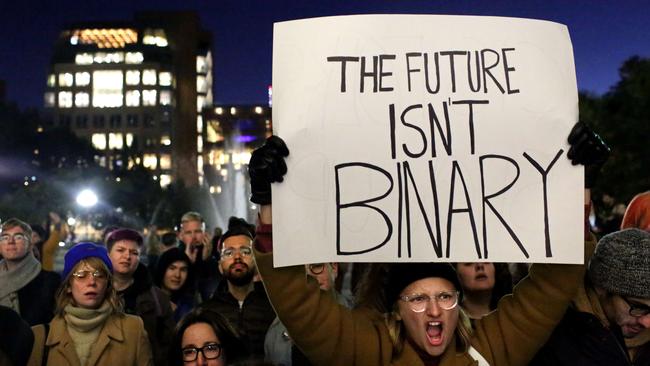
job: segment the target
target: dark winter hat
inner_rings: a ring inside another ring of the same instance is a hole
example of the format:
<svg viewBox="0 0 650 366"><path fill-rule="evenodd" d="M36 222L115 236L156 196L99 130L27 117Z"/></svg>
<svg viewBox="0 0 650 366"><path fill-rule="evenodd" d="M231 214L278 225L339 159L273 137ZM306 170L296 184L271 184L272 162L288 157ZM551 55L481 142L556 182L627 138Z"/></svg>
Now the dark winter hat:
<svg viewBox="0 0 650 366"><path fill-rule="evenodd" d="M117 242L123 240L127 240L134 241L139 245L137 246L142 246L143 242L143 238L140 233L134 230L126 228L118 228L108 234L105 240L106 241L106 245L109 251L110 251L113 245Z"/></svg>
<svg viewBox="0 0 650 366"><path fill-rule="evenodd" d="M448 263L397 263L390 266L387 275L386 304L386 309L392 309L393 305L397 300L400 293L408 286L412 283L421 279L433 277L442 278L452 283L460 294L460 298L462 298L462 289L456 272L452 265Z"/></svg>
<svg viewBox="0 0 650 366"><path fill-rule="evenodd" d="M112 263L108 255L107 249L105 247L89 242L81 242L69 249L64 258L64 268L61 276L65 279L69 274L78 262L86 258L92 257L96 257L102 260L112 274L113 270Z"/></svg>
<svg viewBox="0 0 650 366"><path fill-rule="evenodd" d="M241 235L247 236L252 240L254 236L255 227L242 218L238 218L233 216L234 217L230 217L228 225L228 230L221 236L217 250L219 251L223 248L223 244L227 238L234 236Z"/></svg>
<svg viewBox="0 0 650 366"><path fill-rule="evenodd" d="M190 277L192 270L192 264L188 256L180 248L174 247L164 252L160 257L156 265L154 276L154 282L158 287L162 286L163 278L168 267L173 263L177 261L185 261L188 265L188 278L186 282L191 282L193 281Z"/></svg>
<svg viewBox="0 0 650 366"><path fill-rule="evenodd" d="M595 252L589 263L588 276L593 284L615 294L641 298L650 299L650 233L636 228L631 228L605 235L598 243Z"/></svg>

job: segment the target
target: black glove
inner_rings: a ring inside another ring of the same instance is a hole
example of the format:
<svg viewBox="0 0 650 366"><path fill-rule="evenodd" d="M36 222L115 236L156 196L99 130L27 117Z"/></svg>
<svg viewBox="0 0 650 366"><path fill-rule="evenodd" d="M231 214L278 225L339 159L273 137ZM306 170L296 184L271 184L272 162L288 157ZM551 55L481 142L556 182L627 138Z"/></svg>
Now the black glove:
<svg viewBox="0 0 650 366"><path fill-rule="evenodd" d="M271 189L271 183L276 182L283 182L283 177L287 171L287 167L284 158L289 155L289 151L284 141L280 138L276 136L271 136L265 141L264 145L253 151L248 168L251 185L251 196L250 201L261 205L270 204L272 200Z"/></svg>
<svg viewBox="0 0 650 366"><path fill-rule="evenodd" d="M568 137L568 141L571 146L567 154L573 165L581 164L585 166L585 188L591 188L595 185L600 169L609 157L610 149L600 136L593 131L583 122L577 122L572 129Z"/></svg>

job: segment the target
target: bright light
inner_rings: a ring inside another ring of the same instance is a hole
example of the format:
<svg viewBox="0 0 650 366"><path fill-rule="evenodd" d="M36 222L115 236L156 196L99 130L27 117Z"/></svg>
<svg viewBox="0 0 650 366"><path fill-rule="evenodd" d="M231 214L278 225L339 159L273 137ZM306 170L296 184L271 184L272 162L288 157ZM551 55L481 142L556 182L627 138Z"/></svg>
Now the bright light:
<svg viewBox="0 0 650 366"><path fill-rule="evenodd" d="M76 201L80 206L85 207L91 207L95 205L98 201L96 194L92 191L88 189L83 189L77 196Z"/></svg>
<svg viewBox="0 0 650 366"><path fill-rule="evenodd" d="M59 248L60 247L64 247L65 246L65 242L62 241L58 243Z"/></svg>
<svg viewBox="0 0 650 366"><path fill-rule="evenodd" d="M76 219L73 217L71 217L67 219L67 224L70 226L74 226L76 223Z"/></svg>

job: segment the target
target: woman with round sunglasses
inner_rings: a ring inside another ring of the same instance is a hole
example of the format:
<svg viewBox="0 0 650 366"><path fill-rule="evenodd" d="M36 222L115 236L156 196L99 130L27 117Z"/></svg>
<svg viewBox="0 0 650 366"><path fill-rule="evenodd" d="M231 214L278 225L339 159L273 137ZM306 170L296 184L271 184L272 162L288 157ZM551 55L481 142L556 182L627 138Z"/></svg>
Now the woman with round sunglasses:
<svg viewBox="0 0 650 366"><path fill-rule="evenodd" d="M247 356L247 349L237 333L223 316L217 312L205 307L199 307L187 314L177 325L170 349L170 365L181 366L191 366L195 365L208 366L217 366L230 365L245 360Z"/></svg>
<svg viewBox="0 0 650 366"><path fill-rule="evenodd" d="M55 317L49 324L32 327L34 334L34 344L28 365L75 365L92 366L115 365L126 366L153 365L153 360L150 345L141 318L123 313L121 301L113 285L113 268L105 247L86 242L75 245L66 253L63 274L63 281L57 293Z"/></svg>
<svg viewBox="0 0 650 366"><path fill-rule="evenodd" d="M314 365L386 365L430 366L469 365L526 365L551 334L565 312L585 273L585 265L534 264L529 276L520 282L514 294L503 298L495 311L471 325L466 314L457 306L462 294L457 275L450 263L404 263L376 267L382 270L370 272L365 298L358 299L362 305L352 311L340 306L333 297L320 291L315 284L304 280L304 269L300 266L273 268L271 184L282 182L287 171L284 159L290 154L284 140L272 135L264 145L253 152L249 165L251 184L251 201L260 205L259 224L254 245L256 261L270 300L297 345ZM568 155L574 164L602 164L598 151L605 144L583 124L577 124L568 139L572 145ZM585 242L585 256L591 255L595 242L591 240Z"/></svg>

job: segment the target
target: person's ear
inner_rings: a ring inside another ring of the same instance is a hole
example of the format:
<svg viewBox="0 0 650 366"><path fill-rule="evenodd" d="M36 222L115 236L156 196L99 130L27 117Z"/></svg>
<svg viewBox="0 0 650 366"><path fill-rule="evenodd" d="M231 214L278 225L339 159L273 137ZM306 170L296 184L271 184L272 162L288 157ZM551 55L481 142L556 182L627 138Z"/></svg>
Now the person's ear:
<svg viewBox="0 0 650 366"><path fill-rule="evenodd" d="M332 262L334 263L330 263L331 267L331 271L333 279L336 279L338 274L338 269L339 267L337 262Z"/></svg>

